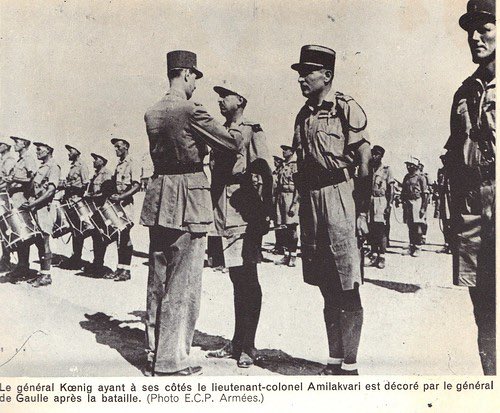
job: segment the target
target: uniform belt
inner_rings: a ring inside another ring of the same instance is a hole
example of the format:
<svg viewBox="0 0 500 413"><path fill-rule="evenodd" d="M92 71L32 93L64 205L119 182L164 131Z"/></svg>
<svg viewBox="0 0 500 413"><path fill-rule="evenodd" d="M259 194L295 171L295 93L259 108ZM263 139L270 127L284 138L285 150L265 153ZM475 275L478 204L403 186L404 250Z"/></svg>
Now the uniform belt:
<svg viewBox="0 0 500 413"><path fill-rule="evenodd" d="M184 164L158 165L155 165L154 170L154 175L174 175L194 173L199 172L203 172L203 162L198 162L200 163Z"/></svg>
<svg viewBox="0 0 500 413"><path fill-rule="evenodd" d="M353 178L354 174L354 170L350 168L340 168L332 170L325 170L318 174L308 174L302 178L305 180L303 182L306 188L310 190L315 190L330 186L337 185L341 183L346 182Z"/></svg>

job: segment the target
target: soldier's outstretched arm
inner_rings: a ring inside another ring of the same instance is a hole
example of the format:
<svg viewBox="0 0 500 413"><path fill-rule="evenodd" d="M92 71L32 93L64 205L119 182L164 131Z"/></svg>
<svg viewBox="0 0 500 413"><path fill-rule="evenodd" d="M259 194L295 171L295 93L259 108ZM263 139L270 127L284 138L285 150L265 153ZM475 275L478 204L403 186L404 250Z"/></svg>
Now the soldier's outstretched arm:
<svg viewBox="0 0 500 413"><path fill-rule="evenodd" d="M228 131L207 112L201 104L195 103L195 109L192 114L190 120L190 124L192 129L199 138L203 140L206 144L216 150L232 153L239 153L241 150L241 134L237 129Z"/></svg>

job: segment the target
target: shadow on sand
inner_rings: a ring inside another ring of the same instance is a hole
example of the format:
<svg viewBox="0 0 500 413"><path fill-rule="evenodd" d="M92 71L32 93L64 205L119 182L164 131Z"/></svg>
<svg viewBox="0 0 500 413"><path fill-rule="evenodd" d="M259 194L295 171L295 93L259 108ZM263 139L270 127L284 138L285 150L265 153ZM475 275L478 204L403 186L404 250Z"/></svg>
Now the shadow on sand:
<svg viewBox="0 0 500 413"><path fill-rule="evenodd" d="M391 281L372 279L364 278L364 281L375 285L380 287L389 289L401 293L414 293L421 289L421 287L417 285L397 282Z"/></svg>
<svg viewBox="0 0 500 413"><path fill-rule="evenodd" d="M117 351L126 360L143 373L146 365L146 354L144 350L144 330L127 325L144 321L145 311L134 311L128 314L136 318L128 320L115 320L105 313L85 314L86 320L79 322L82 328L95 334L97 343L109 346ZM270 349L263 349L258 352L257 366L279 374L288 375L316 375L325 366L319 363L293 357L280 350ZM219 349L229 341L223 337L210 335L196 330L193 341L193 347L199 347L206 352Z"/></svg>

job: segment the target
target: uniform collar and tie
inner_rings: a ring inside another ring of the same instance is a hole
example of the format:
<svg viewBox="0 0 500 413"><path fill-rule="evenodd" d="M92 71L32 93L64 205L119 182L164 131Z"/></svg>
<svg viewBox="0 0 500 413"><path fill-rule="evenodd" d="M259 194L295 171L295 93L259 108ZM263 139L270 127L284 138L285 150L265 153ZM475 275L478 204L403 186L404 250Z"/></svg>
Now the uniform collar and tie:
<svg viewBox="0 0 500 413"><path fill-rule="evenodd" d="M81 162L79 158L76 159L72 161L71 162L72 167L76 166L80 166L81 164Z"/></svg>

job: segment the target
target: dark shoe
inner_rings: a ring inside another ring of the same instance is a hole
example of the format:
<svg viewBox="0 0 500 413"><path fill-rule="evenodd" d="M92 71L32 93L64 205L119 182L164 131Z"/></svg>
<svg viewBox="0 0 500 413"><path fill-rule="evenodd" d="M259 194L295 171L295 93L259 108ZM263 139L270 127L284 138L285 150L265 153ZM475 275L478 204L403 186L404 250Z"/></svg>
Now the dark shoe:
<svg viewBox="0 0 500 413"><path fill-rule="evenodd" d="M45 274L41 275L37 278L35 280L32 284L32 287L38 288L39 287L46 286L52 284L52 282L50 274Z"/></svg>
<svg viewBox="0 0 500 413"><path fill-rule="evenodd" d="M319 375L342 375L341 364L327 364L326 367L319 372Z"/></svg>
<svg viewBox="0 0 500 413"><path fill-rule="evenodd" d="M411 256L414 257L419 257L420 255L420 250L419 248L415 248L411 253Z"/></svg>
<svg viewBox="0 0 500 413"><path fill-rule="evenodd" d="M122 269L121 273L118 275L114 277L114 281L118 281L116 282L123 281L127 281L131 279L131 274L130 270L126 269Z"/></svg>
<svg viewBox="0 0 500 413"><path fill-rule="evenodd" d="M378 258L373 255L364 263L365 268L366 267L372 267L377 265Z"/></svg>
<svg viewBox="0 0 500 413"><path fill-rule="evenodd" d="M167 376L192 376L201 375L202 373L202 367L200 366L196 366L194 367L188 367L184 369L174 372L165 373L163 372L154 372L154 376L158 377Z"/></svg>
<svg viewBox="0 0 500 413"><path fill-rule="evenodd" d="M384 257L380 257L377 261L376 267L379 269L384 269L385 267L385 259Z"/></svg>
<svg viewBox="0 0 500 413"><path fill-rule="evenodd" d="M237 365L240 368L248 368L254 365L254 361L252 357L249 356L246 352L242 352L238 360Z"/></svg>
<svg viewBox="0 0 500 413"><path fill-rule="evenodd" d="M296 265L296 257L294 256L290 256L289 261L287 265L289 267L295 267Z"/></svg>
<svg viewBox="0 0 500 413"><path fill-rule="evenodd" d="M74 256L71 256L71 257L65 260L60 263L59 268L71 270L78 270L82 268L83 264L82 259Z"/></svg>
<svg viewBox="0 0 500 413"><path fill-rule="evenodd" d="M116 270L116 271L105 274L102 278L107 279L114 279L120 276L121 276L123 269L120 268Z"/></svg>
<svg viewBox="0 0 500 413"><path fill-rule="evenodd" d="M274 262L275 265L283 265L287 266L289 262L290 256L284 256L279 260Z"/></svg>
<svg viewBox="0 0 500 413"><path fill-rule="evenodd" d="M209 352L206 355L207 358L235 358L239 356L233 347L232 342L229 342L221 348L217 350Z"/></svg>
<svg viewBox="0 0 500 413"><path fill-rule="evenodd" d="M358 376L359 374L357 369L353 370L349 370L341 369L341 371L340 375L344 375L348 376L352 375L354 376Z"/></svg>

